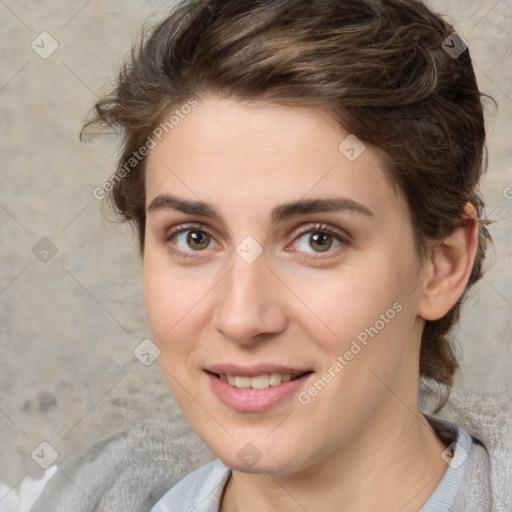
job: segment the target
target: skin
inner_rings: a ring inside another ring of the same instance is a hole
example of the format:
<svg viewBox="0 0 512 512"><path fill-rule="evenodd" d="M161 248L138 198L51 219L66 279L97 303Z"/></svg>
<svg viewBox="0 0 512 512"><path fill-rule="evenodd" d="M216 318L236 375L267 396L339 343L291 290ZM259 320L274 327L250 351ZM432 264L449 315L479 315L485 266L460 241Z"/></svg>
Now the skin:
<svg viewBox="0 0 512 512"><path fill-rule="evenodd" d="M476 222L435 245L423 262L415 251L412 228L405 201L391 184L383 167L381 151L367 144L364 152L352 163L337 148L348 135L327 112L310 108L286 107L207 97L148 154L146 172L147 216L143 268L144 299L153 339L161 351L159 363L167 383L189 423L211 450L233 470L222 499L221 512L266 510L349 511L377 510L416 511L427 501L448 467L440 455L445 448L418 409L419 349L424 320L441 318L461 295L469 276L476 249ZM313 369L313 374L300 390L305 391L349 349L353 340L398 302L402 308L356 356L307 404L299 403L296 393L266 412L238 412L224 405L212 391L204 368L211 364L232 363L244 366L266 363ZM321 199L345 197L366 207L371 215L352 210L298 214L273 224L271 213L276 206L303 199ZM207 202L217 210L222 219L174 210L155 198L166 194L185 200ZM320 223L340 234L327 251L319 251L309 235L326 231L315 226ZM249 264L235 250L250 235L262 247L263 253ZM236 455L250 441L262 458L250 468ZM200 249L186 244L188 231L178 235L173 228L208 234ZM468 205L466 215L475 219L475 212Z"/></svg>

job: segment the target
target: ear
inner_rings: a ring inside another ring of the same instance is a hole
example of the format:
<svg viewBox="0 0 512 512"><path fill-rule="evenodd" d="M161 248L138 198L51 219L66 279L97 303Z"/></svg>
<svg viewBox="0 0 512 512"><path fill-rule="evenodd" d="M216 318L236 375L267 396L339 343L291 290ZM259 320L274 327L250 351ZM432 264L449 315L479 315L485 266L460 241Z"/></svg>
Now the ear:
<svg viewBox="0 0 512 512"><path fill-rule="evenodd" d="M455 304L464 292L472 270L478 246L478 216L475 208L471 203L467 203L464 209L463 226L455 229L455 231L435 246L431 251L426 270L428 274L422 285L422 293L418 307L418 315L425 320L437 320L443 317Z"/></svg>

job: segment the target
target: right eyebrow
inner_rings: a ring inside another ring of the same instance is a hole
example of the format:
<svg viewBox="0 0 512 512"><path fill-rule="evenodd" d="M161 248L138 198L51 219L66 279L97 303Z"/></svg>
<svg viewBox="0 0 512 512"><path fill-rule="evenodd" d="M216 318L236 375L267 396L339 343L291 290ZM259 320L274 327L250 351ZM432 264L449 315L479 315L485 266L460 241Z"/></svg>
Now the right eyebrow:
<svg viewBox="0 0 512 512"><path fill-rule="evenodd" d="M180 211L187 214L193 215L197 215L214 219L220 222L224 222L220 214L213 206L206 202L182 199L177 197L166 194L161 194L153 199L147 209L147 213L169 209Z"/></svg>

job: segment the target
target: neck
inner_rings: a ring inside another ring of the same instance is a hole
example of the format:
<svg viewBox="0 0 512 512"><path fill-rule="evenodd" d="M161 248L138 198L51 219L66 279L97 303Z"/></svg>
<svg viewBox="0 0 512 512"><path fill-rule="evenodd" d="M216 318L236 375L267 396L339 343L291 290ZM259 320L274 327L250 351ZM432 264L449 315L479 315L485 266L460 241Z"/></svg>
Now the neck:
<svg viewBox="0 0 512 512"><path fill-rule="evenodd" d="M417 512L428 499L444 475L447 466L440 455L445 448L426 419L418 409L405 408L400 402L394 408L396 414L389 414L389 403L384 417L373 418L354 438L326 458L302 471L286 475L268 474L251 474L234 471L226 487L221 506L221 512L253 512L261 510L282 512L304 510L311 512L381 510L399 510L403 512Z"/></svg>

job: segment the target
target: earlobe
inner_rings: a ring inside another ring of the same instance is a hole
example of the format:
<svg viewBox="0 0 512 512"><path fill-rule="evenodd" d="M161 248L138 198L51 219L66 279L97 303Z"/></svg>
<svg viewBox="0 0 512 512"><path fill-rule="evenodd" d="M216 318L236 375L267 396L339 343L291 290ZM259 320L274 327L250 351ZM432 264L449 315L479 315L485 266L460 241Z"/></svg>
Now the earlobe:
<svg viewBox="0 0 512 512"><path fill-rule="evenodd" d="M464 292L472 270L478 246L478 216L473 204L467 203L464 209L465 214L464 225L455 229L451 234L441 241L431 250L430 257L429 273L423 283L423 293L418 306L418 315L425 320L437 320L443 317L455 304Z"/></svg>

